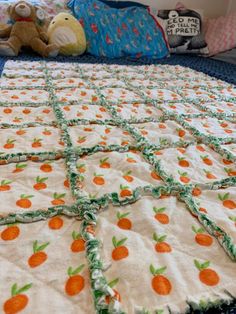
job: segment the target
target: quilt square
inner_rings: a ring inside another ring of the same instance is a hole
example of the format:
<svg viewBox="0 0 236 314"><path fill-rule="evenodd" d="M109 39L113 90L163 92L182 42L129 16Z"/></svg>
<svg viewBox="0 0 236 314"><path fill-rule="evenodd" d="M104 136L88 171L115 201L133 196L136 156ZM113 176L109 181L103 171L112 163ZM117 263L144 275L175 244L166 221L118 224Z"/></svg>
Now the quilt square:
<svg viewBox="0 0 236 314"><path fill-rule="evenodd" d="M191 100L205 100L209 101L218 99L217 95L213 94L214 93L209 92L202 88L196 88L192 89L188 88L183 88L178 90L178 93L186 99L190 101Z"/></svg>
<svg viewBox="0 0 236 314"><path fill-rule="evenodd" d="M212 182L221 180L225 178L231 177L233 171L235 173L235 166L232 161L227 160L222 157L217 153L208 147L204 145L192 145L186 148L170 148L160 151L156 157L160 162L163 168L168 174L169 176L173 176L174 179L183 184L186 184L190 183L194 184L203 183L207 183L211 184ZM231 171L228 171L227 165L230 165Z"/></svg>
<svg viewBox="0 0 236 314"><path fill-rule="evenodd" d="M176 122L172 121L164 121L166 122L161 122L157 123L153 122L138 124L134 124L135 127L139 130L141 135L145 137L151 144L160 145L167 144L171 144L177 142L181 140L186 142L195 140L194 139L194 137L188 132L190 131L185 130L179 125Z"/></svg>
<svg viewBox="0 0 236 314"><path fill-rule="evenodd" d="M59 79L72 78L81 78L81 73L75 69L53 69L55 70L51 70L50 75L52 78L53 79Z"/></svg>
<svg viewBox="0 0 236 314"><path fill-rule="evenodd" d="M64 160L59 160L57 161L34 162L30 161L17 163L16 164L12 163L0 166L0 193L2 202L0 204L0 215L3 216L9 213L23 213L30 210L32 212L41 209L47 210L50 207L65 205L71 205L73 201L69 187L69 183L66 177L66 170Z"/></svg>
<svg viewBox="0 0 236 314"><path fill-rule="evenodd" d="M57 120L55 116L52 108L48 106L33 107L27 106L28 107L18 106L12 106L4 107L0 106L0 123L10 124L21 125L19 124L30 123L50 123Z"/></svg>
<svg viewBox="0 0 236 314"><path fill-rule="evenodd" d="M60 150L61 148L60 142L61 136L61 130L57 128L48 126L49 127L36 127L13 129L0 129L0 151L2 154L17 153L21 153L40 152L44 151L46 152Z"/></svg>
<svg viewBox="0 0 236 314"><path fill-rule="evenodd" d="M197 202L198 202L199 208L204 209L204 213L219 227L229 236L231 237L233 241L236 249L236 234L235 230L236 224L236 187L228 187L230 188L219 190L205 191L203 190L201 194L196 198Z"/></svg>
<svg viewBox="0 0 236 314"><path fill-rule="evenodd" d="M201 103L201 106L206 107L206 108L209 112L213 112L221 114L222 113L228 115L236 115L236 104L235 104L231 102L219 101L214 101L216 102L205 103Z"/></svg>
<svg viewBox="0 0 236 314"><path fill-rule="evenodd" d="M170 90L164 89L158 89L154 88L156 89L143 89L144 94L150 98L155 100L156 101L160 102L165 101L173 101L175 102L182 99L182 97L176 93Z"/></svg>
<svg viewBox="0 0 236 314"><path fill-rule="evenodd" d="M28 103L41 105L42 104L47 104L49 101L49 94L47 91L43 90L16 90L18 89L12 90L3 89L1 90L0 91L0 104L10 103L15 104L21 104Z"/></svg>
<svg viewBox="0 0 236 314"><path fill-rule="evenodd" d="M191 304L199 303L204 297L206 293L211 301L217 300L217 295L231 290L231 277L234 273L236 268L234 263L224 255L219 260L219 251L223 251L218 243L199 223L195 218L189 215L184 204L177 201L175 197L170 197L166 199L154 199L150 197L145 197L135 203L121 207L110 207L99 215L96 231L96 237L102 241L101 256L105 263L111 266L104 273L111 288L111 295L106 300L117 300L125 312L130 313L146 311L165 313L171 312L182 313L186 312ZM180 280L182 289L178 289ZM208 272L212 276L207 276Z"/></svg>
<svg viewBox="0 0 236 314"><path fill-rule="evenodd" d="M91 89L83 88L74 88L70 89L56 90L56 98L57 96L59 102L68 103L87 103L85 104L92 103L98 103L100 102L100 98L96 91Z"/></svg>
<svg viewBox="0 0 236 314"><path fill-rule="evenodd" d="M93 197L100 197L106 194L116 192L122 200L128 197L132 197L134 188L150 185L162 185L163 182L151 165L146 162L140 153L128 152L124 153L116 152L101 152L88 156L86 156L77 160L77 167L79 176L78 183L84 193Z"/></svg>
<svg viewBox="0 0 236 314"><path fill-rule="evenodd" d="M236 132L235 124L231 122L223 120L219 120L215 118L205 117L201 118L187 119L184 120L192 127L199 131L205 135L209 135L214 136L220 138L224 138L233 137L235 136Z"/></svg>
<svg viewBox="0 0 236 314"><path fill-rule="evenodd" d="M169 102L171 103L161 103L157 105L162 109L166 111L170 114L184 115L188 115L197 114L197 115L201 114L206 111L202 109L202 110L193 104L184 102L177 102L173 103Z"/></svg>
<svg viewBox="0 0 236 314"><path fill-rule="evenodd" d="M108 111L105 107L97 105L91 105L86 103L86 100L85 103L80 105L66 105L61 108L63 112L65 117L67 120L74 119L83 119L91 121L98 120L104 121L107 120L111 120L112 118Z"/></svg>
<svg viewBox="0 0 236 314"><path fill-rule="evenodd" d="M103 88L105 87L124 88L126 87L126 83L121 80L114 78L102 78L104 79L100 79L92 80L92 83L96 85L96 87Z"/></svg>
<svg viewBox="0 0 236 314"><path fill-rule="evenodd" d="M162 87L162 82L160 81L159 83L157 80L147 79L148 78L140 79L135 78L129 83L133 86L137 88L141 87L142 89L142 87L153 88L155 87L160 88Z"/></svg>
<svg viewBox="0 0 236 314"><path fill-rule="evenodd" d="M87 88L89 86L88 82L85 81L87 80L84 80L78 77L71 77L67 78L59 79L54 79L52 82L54 86L56 89L73 88Z"/></svg>
<svg viewBox="0 0 236 314"><path fill-rule="evenodd" d="M27 88L36 88L45 89L46 87L46 83L45 79L39 78L25 78L19 77L17 78L1 78L0 81L0 86L2 89L6 88L4 89Z"/></svg>
<svg viewBox="0 0 236 314"><path fill-rule="evenodd" d="M89 78L91 80L97 80L105 78L112 78L112 73L108 71L101 69L95 70L97 69L86 70L88 69L83 69L82 73L84 78Z"/></svg>
<svg viewBox="0 0 236 314"><path fill-rule="evenodd" d="M60 216L56 216L47 221L38 222L33 224L17 224L6 226L0 226L0 245L1 249L0 260L1 265L0 274L5 288L1 290L0 301L0 305L2 313L16 313L20 312L29 313L38 313L55 312L73 314L75 311L75 300L81 314L93 313L93 302L90 290L90 284L88 267L85 255L84 241L80 236L79 231L81 222ZM72 234L79 239L73 240Z"/></svg>
<svg viewBox="0 0 236 314"><path fill-rule="evenodd" d="M217 89L214 90L213 88L213 92L214 92L218 95L224 99L235 99L236 95L236 88L231 86L227 87L225 87L221 89L217 90Z"/></svg>
<svg viewBox="0 0 236 314"><path fill-rule="evenodd" d="M136 93L132 91L127 89L117 88L103 88L101 91L101 93L105 98L108 102L118 103L120 102L124 102L124 101L128 103L131 102L137 102L141 101L141 97Z"/></svg>
<svg viewBox="0 0 236 314"><path fill-rule="evenodd" d="M29 62L25 61L18 61L8 60L5 64L4 69L17 69L15 70L24 69L22 70L27 69L27 70L34 69L42 69L43 67L43 66L42 62L33 61Z"/></svg>
<svg viewBox="0 0 236 314"><path fill-rule="evenodd" d="M116 112L125 120L134 120L132 121L138 120L142 120L146 118L148 118L159 119L162 115L163 117L163 112L160 110L156 108L151 104L145 104L137 102L136 102L132 104L122 103L118 104L115 107Z"/></svg>
<svg viewBox="0 0 236 314"><path fill-rule="evenodd" d="M198 89L199 87L212 88L222 88L226 83L222 81L218 80L203 80L201 79L189 80L178 79L176 80L165 81L164 84L166 87L177 88L175 87L187 89L193 88L191 89Z"/></svg>
<svg viewBox="0 0 236 314"><path fill-rule="evenodd" d="M97 145L105 146L114 145L123 146L130 145L134 145L135 141L129 133L117 127L108 125L97 125L93 124L91 125L83 125L71 127L69 129L69 133L71 137L73 145L83 148L89 148L93 147Z"/></svg>
<svg viewBox="0 0 236 314"><path fill-rule="evenodd" d="M14 69L10 68L4 68L4 69L2 73L3 78L4 77L11 78L20 78L24 77L33 78L45 78L45 73L41 70L43 69L31 69L19 68L19 67Z"/></svg>

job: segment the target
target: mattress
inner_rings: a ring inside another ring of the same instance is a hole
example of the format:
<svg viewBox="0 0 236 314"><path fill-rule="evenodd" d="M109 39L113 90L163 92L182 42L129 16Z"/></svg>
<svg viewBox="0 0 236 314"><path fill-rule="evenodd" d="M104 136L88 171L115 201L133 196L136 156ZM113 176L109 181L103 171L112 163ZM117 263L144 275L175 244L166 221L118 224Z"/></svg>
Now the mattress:
<svg viewBox="0 0 236 314"><path fill-rule="evenodd" d="M0 266L0 302L3 313L122 313L183 313L198 310L204 311L234 302L236 294L235 278L236 240L235 228L236 218L236 143L235 139L236 89L234 85L180 65L121 65L49 62L7 61L1 77L0 104Z"/></svg>

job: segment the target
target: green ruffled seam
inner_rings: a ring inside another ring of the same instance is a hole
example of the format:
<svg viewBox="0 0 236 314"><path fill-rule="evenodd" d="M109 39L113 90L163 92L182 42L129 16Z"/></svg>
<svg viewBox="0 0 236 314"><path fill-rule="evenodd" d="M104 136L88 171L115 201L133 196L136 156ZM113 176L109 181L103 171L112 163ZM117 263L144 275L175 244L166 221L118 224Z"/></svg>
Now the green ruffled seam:
<svg viewBox="0 0 236 314"><path fill-rule="evenodd" d="M207 214L200 212L199 208L195 201L191 195L185 192L183 192L179 194L180 199L185 202L185 203L190 210L192 214L197 215L198 219L209 233L213 235L224 249L231 259L235 261L236 259L236 246L234 243L232 238L223 230L218 226L216 224Z"/></svg>
<svg viewBox="0 0 236 314"><path fill-rule="evenodd" d="M91 208L87 208L89 209L83 213L83 221L81 225L81 232L82 236L85 241L86 253L90 274L91 283L96 312L100 314L106 313L113 314L124 314L124 312L122 311L120 302L114 298L115 294L113 290L109 286L105 277L103 273L104 267L103 263L101 259L100 252L101 243L95 236L95 228L97 223L97 219L96 212L95 213L91 211ZM108 305L106 302L106 296L111 297L111 301Z"/></svg>
<svg viewBox="0 0 236 314"><path fill-rule="evenodd" d="M50 98L50 102L52 106L53 110L59 126L61 130L62 134L61 136L63 141L67 147L71 147L72 146L72 142L70 137L69 134L67 124L65 120L65 117L59 106L57 102L57 98L55 94L55 91L53 83L48 73L48 70L45 62L45 70L46 82L49 92Z"/></svg>
<svg viewBox="0 0 236 314"><path fill-rule="evenodd" d="M47 90L46 86L37 85L29 86L25 85L27 86L17 86L17 89L16 86L10 86L4 85L6 86L0 86L0 90L17 90L15 89L20 90L29 90L33 89L38 90L43 90L47 91Z"/></svg>
<svg viewBox="0 0 236 314"><path fill-rule="evenodd" d="M99 120L93 119L81 119L77 118L79 119L70 119L66 121L68 126L78 126L91 125L95 124L102 125L109 125L116 126L116 124L114 120L112 119Z"/></svg>
<svg viewBox="0 0 236 314"><path fill-rule="evenodd" d="M47 219L58 215L65 215L71 217L77 217L77 216L81 217L82 210L77 205L67 206L63 205L65 206L60 206L50 207L46 209L42 209L20 213L12 213L4 217L0 217L0 225L5 225L19 222L24 223L29 223Z"/></svg>
<svg viewBox="0 0 236 314"><path fill-rule="evenodd" d="M23 101L23 102L16 103L12 102L4 102L0 101L0 107L16 107L14 106L21 107L37 107L48 106L48 101L40 103L38 102L36 103Z"/></svg>
<svg viewBox="0 0 236 314"><path fill-rule="evenodd" d="M0 153L0 165L3 165L11 163L16 163L25 161L39 161L52 160L56 161L57 160L65 157L64 151L60 150L53 152L41 152L33 153L35 152L25 153L14 153L10 154ZM36 156L36 160L35 159Z"/></svg>
<svg viewBox="0 0 236 314"><path fill-rule="evenodd" d="M214 136L204 135L206 134L202 133L185 121L182 117L178 116L175 117L176 122L180 124L183 127L191 132L192 135L198 138L207 145L211 144L212 140L213 141L219 144L230 143L235 141L236 139L231 137L222 138Z"/></svg>
<svg viewBox="0 0 236 314"><path fill-rule="evenodd" d="M49 127L57 127L56 122L53 121L48 123L35 122L31 122L19 124L2 123L0 123L0 128L3 129L9 129L7 128L16 129L20 129L30 127L38 127L42 126Z"/></svg>
<svg viewBox="0 0 236 314"><path fill-rule="evenodd" d="M223 157L224 157L228 160L235 162L236 160L236 156L226 149L221 147L221 145L217 143L212 143L211 146L211 148Z"/></svg>
<svg viewBox="0 0 236 314"><path fill-rule="evenodd" d="M61 137L65 145L66 158L65 161L67 172L67 178L69 181L71 191L73 196L77 198L79 197L83 197L83 193L81 196L81 192L79 188L78 190L77 183L77 175L75 171L76 171L76 158L73 151L73 146L71 138L69 134L68 125L60 105L58 105L58 100L55 93L55 89L52 78L50 76L47 66L46 62L45 64L45 70L46 82L50 95L50 101L55 115L60 129L61 129Z"/></svg>

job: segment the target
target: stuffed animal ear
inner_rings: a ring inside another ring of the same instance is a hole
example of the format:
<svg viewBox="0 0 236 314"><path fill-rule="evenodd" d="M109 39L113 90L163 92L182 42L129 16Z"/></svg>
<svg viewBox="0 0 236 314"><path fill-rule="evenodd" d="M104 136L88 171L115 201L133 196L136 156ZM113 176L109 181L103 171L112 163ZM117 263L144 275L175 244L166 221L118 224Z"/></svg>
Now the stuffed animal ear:
<svg viewBox="0 0 236 314"><path fill-rule="evenodd" d="M10 6L7 8L7 12L10 16L11 15L12 9L12 5L8 5Z"/></svg>
<svg viewBox="0 0 236 314"><path fill-rule="evenodd" d="M38 6L34 6L37 18L42 21L46 19L47 15L46 17L46 12L41 8L43 7Z"/></svg>

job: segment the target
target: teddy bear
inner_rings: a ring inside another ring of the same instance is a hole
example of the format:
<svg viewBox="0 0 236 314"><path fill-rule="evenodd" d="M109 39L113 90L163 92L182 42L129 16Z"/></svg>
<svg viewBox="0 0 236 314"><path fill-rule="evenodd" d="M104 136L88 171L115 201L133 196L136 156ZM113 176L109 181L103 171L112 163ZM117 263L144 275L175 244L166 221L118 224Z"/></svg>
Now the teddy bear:
<svg viewBox="0 0 236 314"><path fill-rule="evenodd" d="M40 26L36 24L37 18L37 11L39 8L25 1L20 1L15 4L9 6L8 11L11 19L14 23L13 25L5 26L0 29L0 38L4 38L9 37L7 41L0 41L0 55L9 56L17 56L20 50L23 46L31 47L34 51L38 53L44 57L56 57L59 51L58 47L54 44L46 44L47 38L46 30Z"/></svg>

